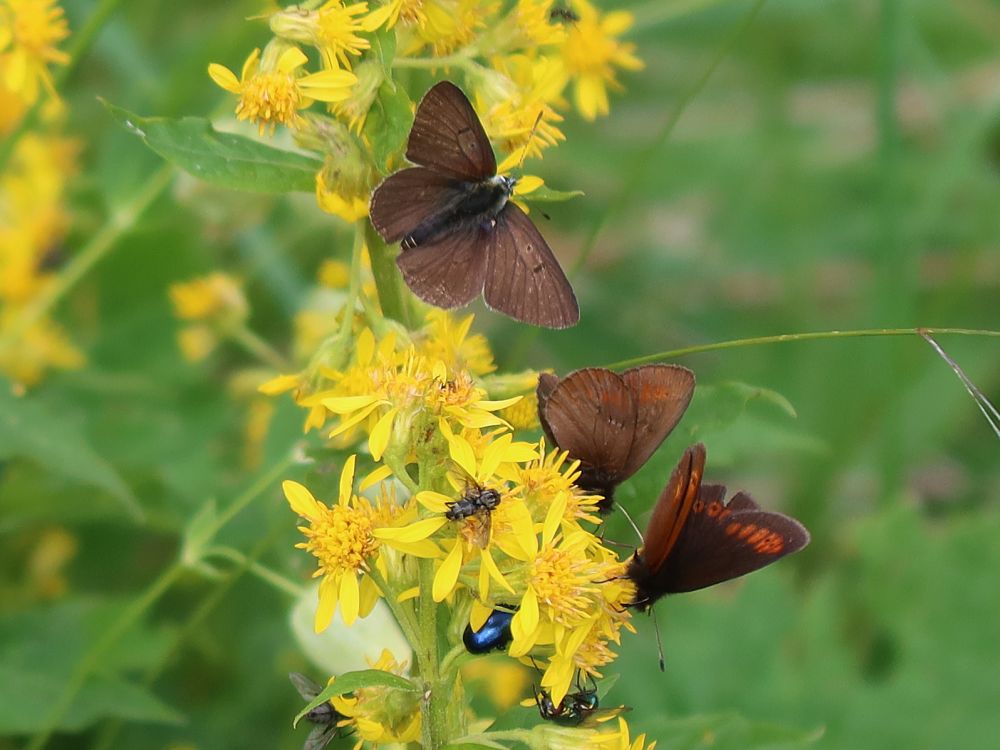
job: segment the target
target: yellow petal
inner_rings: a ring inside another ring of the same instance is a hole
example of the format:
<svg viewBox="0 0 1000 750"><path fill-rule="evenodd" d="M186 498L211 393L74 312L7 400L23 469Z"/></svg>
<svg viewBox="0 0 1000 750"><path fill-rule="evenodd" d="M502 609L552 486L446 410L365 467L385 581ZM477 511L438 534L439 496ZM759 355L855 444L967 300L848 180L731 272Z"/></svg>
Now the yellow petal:
<svg viewBox="0 0 1000 750"><path fill-rule="evenodd" d="M517 403L523 399L523 396L516 396L507 399L499 400L483 400L476 402L475 406L482 409L490 411L495 411L503 409L513 405Z"/></svg>
<svg viewBox="0 0 1000 750"><path fill-rule="evenodd" d="M224 66L215 63L211 63L208 68L208 72L213 81L223 89L236 94L240 93L240 84L234 73Z"/></svg>
<svg viewBox="0 0 1000 750"><path fill-rule="evenodd" d="M339 602L341 611L341 615L346 625L352 625L357 618L359 613L360 597L359 587L356 574L352 571L342 575L339 596Z"/></svg>
<svg viewBox="0 0 1000 750"><path fill-rule="evenodd" d="M397 597L397 602L401 602L413 599L419 596L420 591L419 587L412 587L401 592Z"/></svg>
<svg viewBox="0 0 1000 750"><path fill-rule="evenodd" d="M544 180L536 175L523 175L518 181L515 187L515 194L520 195L529 194L544 185Z"/></svg>
<svg viewBox="0 0 1000 750"><path fill-rule="evenodd" d="M368 14L366 18L362 20L361 25L362 29L367 32L371 32L376 30L388 21L393 9L393 3L387 2L386 4L374 10Z"/></svg>
<svg viewBox="0 0 1000 750"><path fill-rule="evenodd" d="M481 481L485 481L494 474L513 438L511 434L507 433L493 441L487 446L482 459L479 475L472 475Z"/></svg>
<svg viewBox="0 0 1000 750"><path fill-rule="evenodd" d="M415 542L386 541L390 546L405 554L421 558L435 559L441 557L441 551L437 544L428 539Z"/></svg>
<svg viewBox="0 0 1000 750"><path fill-rule="evenodd" d="M479 599L483 600L487 599L489 592L489 582L490 576L486 566L481 564L478 575L478 583L477 590Z"/></svg>
<svg viewBox="0 0 1000 750"><path fill-rule="evenodd" d="M319 588L319 600L314 620L314 629L316 633L322 632L329 626L338 601L338 588L336 580L331 576L326 576L322 581Z"/></svg>
<svg viewBox="0 0 1000 750"><path fill-rule="evenodd" d="M356 455L351 455L345 462L340 476L339 487L339 505L346 505L350 499L353 493L353 487L356 459Z"/></svg>
<svg viewBox="0 0 1000 750"><path fill-rule="evenodd" d="M359 396L350 396L325 398L321 400L322 405L331 411L337 414L348 414L378 401L377 397L370 395L361 395Z"/></svg>
<svg viewBox="0 0 1000 750"><path fill-rule="evenodd" d="M447 422L442 418L439 423L443 425L442 430L448 440L450 456L469 476L477 478L475 453L469 442L462 437L451 432L450 426L445 429Z"/></svg>
<svg viewBox="0 0 1000 750"><path fill-rule="evenodd" d="M242 66L241 75L241 80L244 81L248 80L256 71L260 56L260 48L255 48L247 58Z"/></svg>
<svg viewBox="0 0 1000 750"><path fill-rule="evenodd" d="M291 375L280 375L262 384L258 387L258 392L268 395L276 395L287 391L297 387L300 377L296 374Z"/></svg>
<svg viewBox="0 0 1000 750"><path fill-rule="evenodd" d="M550 544L560 526L566 511L567 499L565 491L560 493L551 504L546 515L543 527L542 540L542 544Z"/></svg>
<svg viewBox="0 0 1000 750"><path fill-rule="evenodd" d="M277 71L283 73L288 73L293 71L307 62L308 58L299 48L294 46L288 48L282 52L276 64Z"/></svg>
<svg viewBox="0 0 1000 750"><path fill-rule="evenodd" d="M290 480L285 480L281 485L286 498L292 508L298 515L310 519L319 518L322 512L322 507L307 488L297 482Z"/></svg>
<svg viewBox="0 0 1000 750"><path fill-rule="evenodd" d="M368 328L364 328L358 335L355 346L356 358L359 365L366 366L371 363L375 348L375 340L373 332Z"/></svg>
<svg viewBox="0 0 1000 750"><path fill-rule="evenodd" d="M456 542L435 575L432 590L434 602L442 602L455 588L463 560L462 542Z"/></svg>
<svg viewBox="0 0 1000 750"><path fill-rule="evenodd" d="M387 412L378 420L369 437L369 449L373 458L377 461L381 459L388 445L390 439L394 418L399 411L399 407L394 407Z"/></svg>
<svg viewBox="0 0 1000 750"><path fill-rule="evenodd" d="M440 493L432 491L419 491L415 497L416 501L432 512L438 513L442 513L446 512L450 503L454 502L454 498L452 498Z"/></svg>
<svg viewBox="0 0 1000 750"><path fill-rule="evenodd" d="M509 592L513 594L514 590L506 580L498 568L490 553L489 549L482 549L481 559L482 567L488 571L490 577L500 584ZM481 598L486 599L485 594Z"/></svg>
<svg viewBox="0 0 1000 750"><path fill-rule="evenodd" d="M420 520L403 527L396 527L376 528L371 532L376 538L392 542L412 543L428 538L448 522L447 517L439 516Z"/></svg>
<svg viewBox="0 0 1000 750"><path fill-rule="evenodd" d="M381 405L377 402L365 407L346 420L342 421L336 428L329 433L328 437L333 438L349 430L364 420ZM325 409L326 407L319 407Z"/></svg>
<svg viewBox="0 0 1000 750"><path fill-rule="evenodd" d="M392 474L392 470L387 466L382 465L363 478L359 486L359 491L363 492L373 486L385 480Z"/></svg>
<svg viewBox="0 0 1000 750"><path fill-rule="evenodd" d="M327 102L336 102L345 100L351 96L353 86L357 81L356 76L348 71L338 70L326 70L300 78L297 82L299 88L309 97L316 100Z"/></svg>
<svg viewBox="0 0 1000 750"><path fill-rule="evenodd" d="M482 628L486 621L493 612L492 608L485 605L478 600L473 599L470 614L470 625L473 631L478 631Z"/></svg>

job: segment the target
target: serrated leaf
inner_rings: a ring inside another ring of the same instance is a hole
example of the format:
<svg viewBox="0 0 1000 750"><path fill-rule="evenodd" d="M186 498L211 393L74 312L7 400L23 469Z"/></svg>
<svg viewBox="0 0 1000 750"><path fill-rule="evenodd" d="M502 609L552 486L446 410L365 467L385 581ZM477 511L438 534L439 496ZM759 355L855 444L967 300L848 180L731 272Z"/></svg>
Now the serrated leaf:
<svg viewBox="0 0 1000 750"><path fill-rule="evenodd" d="M527 202L564 202L584 195L584 192L579 190L567 191L554 190L544 185L531 192L517 196L518 200L523 200Z"/></svg>
<svg viewBox="0 0 1000 750"><path fill-rule="evenodd" d="M180 118L142 117L105 102L107 109L120 124L143 140L148 147L168 161L196 177L212 184L231 189L265 193L312 192L315 188L315 176L322 166L322 162L312 157L275 148L243 136L216 131L208 119L195 117Z"/></svg>
<svg viewBox="0 0 1000 750"><path fill-rule="evenodd" d="M372 157L377 169L381 172L387 171L390 162L403 151L413 122L413 114L410 101L403 87L386 82L381 87L365 122L364 133L372 149Z"/></svg>
<svg viewBox="0 0 1000 750"><path fill-rule="evenodd" d="M293 727L297 725L300 720L313 709L334 697L355 691L362 688L378 686L410 692L416 692L420 689L411 681L397 675L380 670L369 669L346 673L336 678L334 682L326 686L323 691L305 706L293 720Z"/></svg>
<svg viewBox="0 0 1000 750"><path fill-rule="evenodd" d="M92 449L85 438L64 416L51 412L34 396L17 397L13 394L8 382L0 379L0 459L20 458L29 460L60 477L104 490L117 499L132 518L140 521L144 514L133 493L113 467Z"/></svg>

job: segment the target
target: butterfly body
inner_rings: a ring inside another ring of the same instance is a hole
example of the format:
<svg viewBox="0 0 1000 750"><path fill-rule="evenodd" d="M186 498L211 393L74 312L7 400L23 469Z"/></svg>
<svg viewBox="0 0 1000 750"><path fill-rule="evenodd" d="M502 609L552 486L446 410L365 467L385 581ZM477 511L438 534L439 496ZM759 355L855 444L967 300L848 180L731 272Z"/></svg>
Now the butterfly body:
<svg viewBox="0 0 1000 750"><path fill-rule="evenodd" d="M416 165L389 175L373 193L369 208L372 224L386 243L402 242L397 264L409 288L425 302L447 309L464 306L481 294L488 306L518 320L543 327L566 328L579 322L579 308L571 286L550 248L525 212L511 200L516 179L497 174L496 158L479 118L465 94L456 85L444 80L431 88L418 105L405 156Z"/></svg>
<svg viewBox="0 0 1000 750"><path fill-rule="evenodd" d="M495 227L496 217L506 205L513 192L516 179L505 176L496 176L481 182L457 182L454 186L454 195L441 211L424 220L420 225L402 238L401 244L404 250L410 250L425 244L432 244L451 233L472 227L487 232Z"/></svg>
<svg viewBox="0 0 1000 750"><path fill-rule="evenodd" d="M694 591L753 572L805 547L809 541L809 533L800 522L783 514L764 510L746 494L738 491L726 504L726 487L701 483L706 458L704 446L698 444L686 450L656 505L643 538L643 546L630 561L625 575L637 586L632 606L643 612L664 595Z"/></svg>

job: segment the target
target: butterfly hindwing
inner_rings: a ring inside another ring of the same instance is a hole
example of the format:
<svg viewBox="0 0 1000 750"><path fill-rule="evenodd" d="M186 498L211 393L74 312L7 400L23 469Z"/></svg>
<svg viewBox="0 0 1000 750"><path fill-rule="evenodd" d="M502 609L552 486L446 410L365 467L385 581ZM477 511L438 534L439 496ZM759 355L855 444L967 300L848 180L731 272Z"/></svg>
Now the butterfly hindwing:
<svg viewBox="0 0 1000 750"><path fill-rule="evenodd" d="M402 251L396 261L405 281L414 293L424 301L442 308L449 309L466 305L482 292L486 270L486 257L478 246L481 229L465 226L445 235L433 243Z"/></svg>
<svg viewBox="0 0 1000 750"><path fill-rule="evenodd" d="M573 289L548 245L528 216L515 204L507 203L494 220L486 249L487 267L484 295L487 305L515 319L535 325L559 329L575 325L579 320L579 308Z"/></svg>
<svg viewBox="0 0 1000 750"><path fill-rule="evenodd" d="M442 81L429 90L418 106L408 142L406 156L411 162L460 180L481 181L496 175L496 161L490 142L470 102L460 88L448 81Z"/></svg>

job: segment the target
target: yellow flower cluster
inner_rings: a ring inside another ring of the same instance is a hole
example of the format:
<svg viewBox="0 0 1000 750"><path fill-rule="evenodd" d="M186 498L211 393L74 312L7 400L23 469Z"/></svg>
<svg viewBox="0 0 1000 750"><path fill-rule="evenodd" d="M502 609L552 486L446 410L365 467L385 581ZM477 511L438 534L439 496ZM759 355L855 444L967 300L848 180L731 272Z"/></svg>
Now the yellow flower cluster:
<svg viewBox="0 0 1000 750"><path fill-rule="evenodd" d="M220 64L209 65L209 74L218 85L237 96L236 117L256 124L261 134L273 133L278 125L290 128L300 145L319 152L328 162L316 177L317 200L322 209L352 222L366 215L370 190L401 155L401 141L387 163L375 157L372 140L376 135L365 127L370 112L377 112L383 132L386 118L398 116L399 96L407 97L395 76L403 69L426 68L461 74L465 88L476 105L488 134L505 156L499 169L506 172L527 157L540 158L543 151L566 139L559 126L570 106L565 93L572 86L572 100L581 116L590 121L609 112L608 89L618 89L617 71L642 68L633 44L619 39L632 25L632 15L623 11L602 13L587 0L572 0L567 6L553 0L518 0L512 4L489 0L388 0L380 2L312 1L277 10L268 17L272 40L261 50L256 48L244 62L240 76ZM311 71L305 48L313 50L318 69ZM323 102L325 112L311 106Z"/></svg>
<svg viewBox="0 0 1000 750"><path fill-rule="evenodd" d="M306 522L300 528L306 540L298 546L315 557L315 576L321 579L315 629L325 630L337 609L348 625L369 613L380 596L389 604L404 631L411 634L421 608L439 606L453 624L451 647L464 652L460 635L466 626L477 632L496 610L512 613L508 655L544 672L539 682L556 706L584 679L602 677L602 669L614 659L622 630L632 630L628 605L635 597L634 585L624 575L625 563L596 536L598 498L577 488L578 463L538 438L520 439L502 415L523 401L523 395L493 400L490 388L509 395L513 388L532 389L538 376L497 376L486 339L470 333L472 316L459 320L435 309L422 330L406 333L393 328L380 337L363 327L342 363L314 362L303 372L273 379L261 388L270 395L290 390L307 413L306 429L320 429L333 447L363 446L365 453L350 455L344 462L335 501L323 502L299 482L285 481L283 490L292 509ZM373 742L406 741L415 725L359 694L333 703L365 740ZM552 747L629 747L627 728L614 730L551 725L538 728ZM356 483L355 472L361 463L368 465L368 474Z"/></svg>
<svg viewBox="0 0 1000 750"><path fill-rule="evenodd" d="M21 387L35 385L50 369L75 369L83 365L83 357L58 324L46 316L36 317L31 311L34 303L56 283L54 273L69 253L65 241L70 219L64 203L69 179L76 173L77 142L59 135L61 104L53 98L43 107L40 127L21 136L0 178L0 371ZM29 108L39 99L42 88L54 95L48 65L66 62L67 57L56 47L69 33L62 9L49 0L3 0L0 9L0 140L14 130Z"/></svg>

